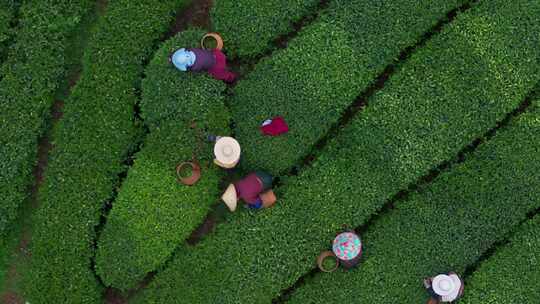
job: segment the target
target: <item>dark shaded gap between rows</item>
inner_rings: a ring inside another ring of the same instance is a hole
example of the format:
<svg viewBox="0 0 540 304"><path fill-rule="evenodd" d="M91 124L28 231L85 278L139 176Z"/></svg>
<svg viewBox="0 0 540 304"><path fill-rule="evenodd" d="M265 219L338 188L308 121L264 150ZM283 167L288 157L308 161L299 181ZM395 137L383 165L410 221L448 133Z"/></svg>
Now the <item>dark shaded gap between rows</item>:
<svg viewBox="0 0 540 304"><path fill-rule="evenodd" d="M10 267L10 271L17 277L17 259L22 263L28 263L31 257L30 246L32 235L32 218L34 211L38 209L40 205L39 198L39 191L44 182L49 161L49 157L50 153L54 148L53 142L54 130L56 126L63 117L63 109L65 101L70 95L72 90L80 78L82 71L84 51L89 39L91 32L99 17L102 13L104 0L97 0L93 9L85 15L77 29L70 35L67 46L65 55L66 61L66 73L64 79L58 79L59 84L54 96L54 101L50 107L48 116L45 120L43 133L38 137L37 157L37 161L32 171L32 175L34 179L33 183L28 187L29 197L21 208L19 219L24 222L21 228L21 233L15 255L14 262ZM0 298L2 300L8 299L16 303L24 303L21 296L14 290L9 290L9 284L5 284L8 289ZM13 21L13 27L17 27L19 22L19 10L21 5L19 2L16 11L17 20ZM12 277L13 280L18 281L18 278ZM16 286L17 282L10 282Z"/></svg>
<svg viewBox="0 0 540 304"><path fill-rule="evenodd" d="M92 245L94 254L91 260L91 269L99 284L104 288L102 296L105 303L127 303L132 298L151 281L150 276L142 280L137 287L127 292L123 292L115 288L106 286L96 271L96 257L98 246L98 242L107 222L107 219L112 209L121 188L128 175L129 171L133 165L137 154L142 150L146 137L150 132L149 128L144 122L141 112L142 91L141 84L146 76L144 72L154 56L152 55L144 59L142 63L141 73L135 86L136 103L134 105L134 122L138 130L134 142L129 148L124 160L122 164L126 169L118 174L116 183L110 198L102 204L101 213L99 224L94 227L95 231L95 237ZM181 5L176 12L176 16L169 26L169 30L153 43L150 54L155 54L159 48L161 44L191 26L197 26L203 28L210 29L210 24L209 11L212 6L212 0L194 0L188 5Z"/></svg>
<svg viewBox="0 0 540 304"><path fill-rule="evenodd" d="M519 228L523 225L528 221L533 219L536 216L540 214L540 207L528 213L526 218L519 222L514 228L514 229L504 236L500 241L496 242L486 251L471 265L467 266L462 276L466 282L471 279L473 274L488 260L496 254L496 252L502 249L511 242L512 238L519 232Z"/></svg>
<svg viewBox="0 0 540 304"><path fill-rule="evenodd" d="M398 192L387 201L380 210L372 215L367 222L353 229L359 235L363 235L381 218L388 215L395 208L396 204L401 203L406 201L412 193L418 192L427 187L437 178L442 174L450 171L472 157L480 145L485 144L495 137L498 131L505 129L510 123L528 110L532 104L532 100L536 95L537 89L540 88L540 82L533 91L512 111L506 114L504 118L481 136L475 139L468 145L461 149L455 157L441 163L432 169L426 174L412 183L405 189ZM315 267L300 278L291 286L280 293L282 294L271 302L274 304L285 303L296 290L318 274L323 272ZM528 218L532 218L536 214L540 212L540 208L528 215ZM466 269L477 269L479 262ZM483 254L487 256L483 258L485 259L490 255L489 251ZM504 242L499 243L492 247L502 246ZM473 270L467 270L466 274L471 272Z"/></svg>
<svg viewBox="0 0 540 304"><path fill-rule="evenodd" d="M276 52L287 47L289 42L298 36L302 29L312 24L329 6L332 0L320 0L314 7L311 12L305 15L290 25L291 31L280 35L277 37L270 43L271 47L255 56L246 58L240 57L233 58L229 63L233 70L239 73L239 80L251 72L258 63L265 58L270 57Z"/></svg>

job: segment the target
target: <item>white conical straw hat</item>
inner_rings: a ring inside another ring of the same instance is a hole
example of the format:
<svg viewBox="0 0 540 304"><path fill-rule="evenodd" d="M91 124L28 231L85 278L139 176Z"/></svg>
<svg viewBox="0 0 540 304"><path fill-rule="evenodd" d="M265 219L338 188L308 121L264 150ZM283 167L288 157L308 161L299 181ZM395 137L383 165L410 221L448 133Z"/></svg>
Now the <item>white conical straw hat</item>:
<svg viewBox="0 0 540 304"><path fill-rule="evenodd" d="M234 185L230 184L224 193L221 198L230 210L230 211L234 212L236 209L238 200L236 190Z"/></svg>
<svg viewBox="0 0 540 304"><path fill-rule="evenodd" d="M217 160L222 163L226 165L234 164L238 162L241 153L241 149L240 145L237 140L231 137L221 137L216 143L214 147L214 153Z"/></svg>
<svg viewBox="0 0 540 304"><path fill-rule="evenodd" d="M458 276L454 275L450 276L442 274L436 276L433 280L432 285L434 292L443 297L448 296L457 295L461 287L461 281Z"/></svg>

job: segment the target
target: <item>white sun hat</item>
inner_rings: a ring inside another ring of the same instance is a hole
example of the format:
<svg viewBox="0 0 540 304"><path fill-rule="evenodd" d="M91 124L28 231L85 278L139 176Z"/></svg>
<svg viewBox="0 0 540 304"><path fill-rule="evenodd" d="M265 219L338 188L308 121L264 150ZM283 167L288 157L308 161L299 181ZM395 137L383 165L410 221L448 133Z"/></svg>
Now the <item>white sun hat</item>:
<svg viewBox="0 0 540 304"><path fill-rule="evenodd" d="M432 285L434 291L439 295L445 299L443 300L452 301L458 297L462 282L457 275L453 274L449 275L441 274L436 276L433 280Z"/></svg>
<svg viewBox="0 0 540 304"><path fill-rule="evenodd" d="M224 193L221 198L230 210L230 211L234 212L236 209L238 200L235 186L232 184L230 184Z"/></svg>
<svg viewBox="0 0 540 304"><path fill-rule="evenodd" d="M217 162L226 165L236 165L240 158L241 150L240 145L237 140L231 137L220 137L217 141L214 147L214 152Z"/></svg>

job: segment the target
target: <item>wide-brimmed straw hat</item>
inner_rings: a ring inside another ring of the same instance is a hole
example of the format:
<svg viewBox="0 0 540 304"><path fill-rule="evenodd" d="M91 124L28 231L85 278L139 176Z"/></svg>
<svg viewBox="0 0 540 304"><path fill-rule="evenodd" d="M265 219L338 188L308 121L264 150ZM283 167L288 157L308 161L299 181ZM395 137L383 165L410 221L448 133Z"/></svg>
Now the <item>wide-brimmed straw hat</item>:
<svg viewBox="0 0 540 304"><path fill-rule="evenodd" d="M230 211L234 212L236 210L238 199L235 186L232 184L230 184L224 193L221 198L230 210Z"/></svg>
<svg viewBox="0 0 540 304"><path fill-rule="evenodd" d="M457 275L453 274L449 275L441 274L435 277L432 282L432 287L435 293L443 297L447 297L454 298L458 296L461 286L461 281Z"/></svg>
<svg viewBox="0 0 540 304"><path fill-rule="evenodd" d="M241 147L237 140L231 137L221 137L216 143L214 147L214 153L217 160L221 163L227 165L235 164L239 161L241 152Z"/></svg>

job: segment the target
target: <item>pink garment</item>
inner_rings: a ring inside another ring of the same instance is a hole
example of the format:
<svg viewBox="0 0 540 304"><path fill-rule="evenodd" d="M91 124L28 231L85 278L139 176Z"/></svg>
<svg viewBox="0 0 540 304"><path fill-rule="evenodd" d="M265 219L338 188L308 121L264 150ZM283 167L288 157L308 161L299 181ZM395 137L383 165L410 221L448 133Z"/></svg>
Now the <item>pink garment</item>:
<svg viewBox="0 0 540 304"><path fill-rule="evenodd" d="M246 203L251 204L255 203L259 199L259 195L263 190L263 184L256 174L252 173L243 179L234 184L235 188L236 188L237 196L246 202Z"/></svg>
<svg viewBox="0 0 540 304"><path fill-rule="evenodd" d="M214 49L213 53L215 57L215 65L207 71L207 72L215 78L215 79L224 81L230 83L235 82L237 75L231 72L227 68L226 57L220 50Z"/></svg>
<svg viewBox="0 0 540 304"><path fill-rule="evenodd" d="M276 117L275 117L270 120L265 121L261 127L260 128L262 132L264 135L277 136L284 133L287 133L289 130L288 126L283 117L279 116L278 116Z"/></svg>

